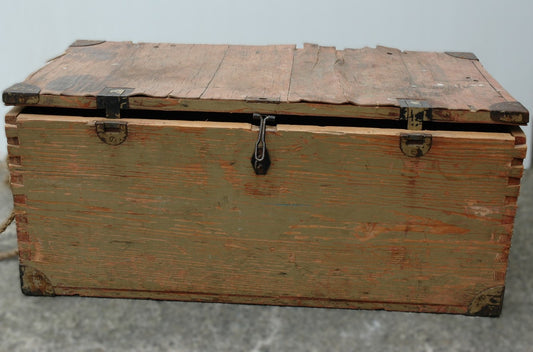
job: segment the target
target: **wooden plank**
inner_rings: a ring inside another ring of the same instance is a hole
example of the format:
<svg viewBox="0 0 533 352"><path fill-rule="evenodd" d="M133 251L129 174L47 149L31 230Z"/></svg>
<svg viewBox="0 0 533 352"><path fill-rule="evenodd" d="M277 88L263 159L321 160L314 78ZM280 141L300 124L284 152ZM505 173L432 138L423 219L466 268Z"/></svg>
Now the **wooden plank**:
<svg viewBox="0 0 533 352"><path fill-rule="evenodd" d="M435 112L432 118L437 121L483 123L526 124L529 118L527 110L497 83L476 60L456 57L443 53L407 52L385 47L337 50L332 48L306 44L302 50L290 45L248 46L113 42L104 42L96 45L70 47L66 52L29 77L24 83L41 88L38 105L65 107L96 108L95 97L104 87L133 88L131 108L149 108L181 111L189 108L195 111L247 112L254 106L249 102L258 102L262 111L273 110L280 114L342 116L361 118L380 118L397 119L399 111L391 113L391 109L399 107L398 99L419 99L429 101ZM264 106L270 102L270 109Z"/></svg>
<svg viewBox="0 0 533 352"><path fill-rule="evenodd" d="M398 98L411 98L416 99L420 98L410 84L408 72L402 63L402 52L396 49L381 47L375 49L368 48L358 49L346 49L342 51L338 51L339 60L336 68L342 78L340 82L348 102L357 105L384 106L398 106Z"/></svg>
<svg viewBox="0 0 533 352"><path fill-rule="evenodd" d="M405 66L409 72L411 86L416 92L416 96L427 101L435 108L447 108L452 105L455 109L468 111L491 110L491 105L506 102L502 95L495 91L475 64L477 60L461 59L443 53L425 52L404 52L401 56Z"/></svg>
<svg viewBox="0 0 533 352"><path fill-rule="evenodd" d="M217 71L201 97L203 99L241 100L258 99L276 102L287 102L295 45L275 45L271 46L230 46Z"/></svg>
<svg viewBox="0 0 533 352"><path fill-rule="evenodd" d="M303 48L295 51L291 79L290 90L288 100L291 103L306 102L316 102L336 104L343 104L347 102L343 89L339 82L339 77L335 70L335 64L337 60L337 50L333 47L326 47L310 44L305 44Z"/></svg>
<svg viewBox="0 0 533 352"><path fill-rule="evenodd" d="M113 82L109 80L114 71L118 70L127 60L131 60L132 49L135 44L128 42L104 42L98 45L81 47L69 47L64 54L50 61L42 68L28 77L25 82L32 85L39 87L42 95L75 96L95 96L105 87L112 86Z"/></svg>
<svg viewBox="0 0 533 352"><path fill-rule="evenodd" d="M16 123L16 119L17 117L23 109L24 108L20 106L16 106L12 108L6 113L5 120L5 124L13 125Z"/></svg>
<svg viewBox="0 0 533 352"><path fill-rule="evenodd" d="M314 45L307 45L296 53L291 86L290 102L305 101L338 104L349 104L367 106L398 106L398 98L420 98L410 86L409 75L405 67L402 63L402 52L396 49L382 47L372 48L336 50L331 47L321 47Z"/></svg>
<svg viewBox="0 0 533 352"><path fill-rule="evenodd" d="M255 176L249 161L258 132L248 124L128 119L128 140L116 148L102 143L94 133L94 118L21 114L17 120L21 149L26 200L17 204L18 210L27 212L23 266L43 275L57 294L139 297L329 306L359 308L367 307L408 310L466 312L471 301L484 289L503 285L507 262L499 259L507 253L509 241L499 239L510 235L504 221L511 161L516 139L508 133L481 133L433 131L433 148L422 158L408 158L397 148L400 130L386 129L279 125L266 136L273 165L266 176Z"/></svg>
<svg viewBox="0 0 533 352"><path fill-rule="evenodd" d="M228 45L216 45L172 44L160 43L156 44L142 43L135 44L129 60L124 63L118 70L113 72L109 80L108 86L115 87L130 87L135 89L130 95L198 99L208 86L228 50Z"/></svg>
<svg viewBox="0 0 533 352"><path fill-rule="evenodd" d="M479 73L483 78L484 81L493 89L494 93L500 96L503 101L507 102L511 102L516 101L492 76L484 67L479 61L473 61L473 65L475 66Z"/></svg>

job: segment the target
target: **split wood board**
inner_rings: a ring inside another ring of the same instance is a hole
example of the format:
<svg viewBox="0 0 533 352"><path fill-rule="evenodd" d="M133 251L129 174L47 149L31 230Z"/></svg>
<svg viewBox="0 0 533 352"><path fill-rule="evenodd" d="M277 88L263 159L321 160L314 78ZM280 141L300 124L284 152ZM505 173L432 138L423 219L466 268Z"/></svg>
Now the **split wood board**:
<svg viewBox="0 0 533 352"><path fill-rule="evenodd" d="M406 157L397 146L401 130L389 129L279 125L266 133L273 166L264 177L255 176L250 161L257 130L249 124L128 119L129 136L121 146L104 145L96 136L94 124L98 118L22 114L7 120L11 176L17 214L18 239L24 292L31 294L72 295L167 299L478 314L483 309L483 293L494 291L500 309L520 178L525 150L523 134L433 131L433 148L422 158Z"/></svg>
<svg viewBox="0 0 533 352"><path fill-rule="evenodd" d="M87 108L96 108L96 96L105 88L130 88L129 109L206 111L215 112L247 112L301 115L336 116L381 119L399 119L399 99L423 100L432 107L434 121L489 123L526 124L529 118L527 110L499 85L472 54L401 51L385 47L337 50L333 48L307 44L299 50L293 45L249 46L77 41L64 53L30 76L21 84L15 85L4 92L4 101L8 104Z"/></svg>

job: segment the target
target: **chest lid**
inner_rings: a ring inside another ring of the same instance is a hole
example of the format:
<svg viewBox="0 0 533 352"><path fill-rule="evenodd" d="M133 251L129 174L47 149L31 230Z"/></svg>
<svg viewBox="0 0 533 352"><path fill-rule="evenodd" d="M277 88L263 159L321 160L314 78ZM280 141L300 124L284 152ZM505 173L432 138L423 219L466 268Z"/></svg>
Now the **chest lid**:
<svg viewBox="0 0 533 352"><path fill-rule="evenodd" d="M442 122L506 124L527 124L529 112L491 77L472 53L409 52L385 47L337 50L333 48L307 44L302 49L291 45L245 46L239 45L205 45L93 41L79 40L72 44L65 53L53 59L23 82L14 85L3 92L3 102L8 105L16 105L92 109L106 109L108 117L119 117L122 109L240 113L255 113L399 120L405 114L405 110L420 107L424 110L431 110L431 120Z"/></svg>

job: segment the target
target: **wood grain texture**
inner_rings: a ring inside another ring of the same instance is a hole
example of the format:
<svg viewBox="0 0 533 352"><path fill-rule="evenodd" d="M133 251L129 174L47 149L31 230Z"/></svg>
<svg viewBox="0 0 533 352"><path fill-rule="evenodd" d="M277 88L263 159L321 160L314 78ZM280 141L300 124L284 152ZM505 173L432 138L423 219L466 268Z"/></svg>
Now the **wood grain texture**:
<svg viewBox="0 0 533 352"><path fill-rule="evenodd" d="M200 97L208 100L212 99L227 100L265 99L269 101L286 101L290 83L293 55L296 46L291 45L279 46L229 46L225 56L219 65L218 69Z"/></svg>
<svg viewBox="0 0 533 352"><path fill-rule="evenodd" d="M26 79L25 83L41 88L39 105L50 106L96 108L95 97L105 87L133 88L131 108L228 112L265 112L273 109L279 114L337 116L398 119L398 99L419 99L428 101L435 110L433 117L436 121L521 124L528 123L528 111L514 99L490 76L478 61L454 57L444 53L422 52L407 52L385 47L337 50L333 47L323 47L307 44L300 50L291 45L245 46L115 42L103 42L89 46L74 46ZM490 115L495 111L508 113L506 117Z"/></svg>
<svg viewBox="0 0 533 352"><path fill-rule="evenodd" d="M272 164L267 176L256 176L249 161L258 132L248 124L128 119L128 140L115 148L100 142L95 133L94 118L20 114L16 122L16 136L21 144L10 154L20 162L12 166L24 179L24 191L15 203L18 212L20 259L32 277L45 276L56 294L167 299L464 313L473 299L483 290L504 285L516 197L514 189L523 136L507 133L433 131L433 147L423 158L408 158L398 148L400 130L390 129L280 125L266 133Z"/></svg>

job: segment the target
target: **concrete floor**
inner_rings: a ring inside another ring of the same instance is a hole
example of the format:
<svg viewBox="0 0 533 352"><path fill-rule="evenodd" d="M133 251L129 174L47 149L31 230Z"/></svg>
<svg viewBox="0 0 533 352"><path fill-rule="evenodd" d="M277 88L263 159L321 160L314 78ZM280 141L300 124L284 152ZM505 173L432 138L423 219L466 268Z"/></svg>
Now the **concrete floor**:
<svg viewBox="0 0 533 352"><path fill-rule="evenodd" d="M0 351L263 351L442 351L533 351L533 263L533 172L529 171L524 178L513 240L503 313L500 318L482 318L446 315L302 308L128 300L69 297L44 298L23 296L20 292L17 259L0 262ZM5 218L11 207L9 192L2 182L0 189L0 218ZM0 241L0 252L16 246L14 225Z"/></svg>

